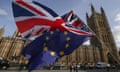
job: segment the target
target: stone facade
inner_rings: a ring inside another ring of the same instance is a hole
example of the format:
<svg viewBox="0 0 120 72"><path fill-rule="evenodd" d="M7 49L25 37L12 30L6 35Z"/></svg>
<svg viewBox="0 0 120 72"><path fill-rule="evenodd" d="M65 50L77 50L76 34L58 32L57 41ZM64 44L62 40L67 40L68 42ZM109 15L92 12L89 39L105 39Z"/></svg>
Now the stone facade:
<svg viewBox="0 0 120 72"><path fill-rule="evenodd" d="M103 8L101 6L101 13L97 13L92 5L91 6L92 15L90 16L89 17L87 13L86 15L87 21L89 27L94 31L96 35L91 39L91 45L95 47L98 47L100 52L100 61L104 61L108 63L116 63L116 62L118 63L120 59L119 56L116 45L115 44L115 43L112 32L111 31L108 21Z"/></svg>
<svg viewBox="0 0 120 72"><path fill-rule="evenodd" d="M59 61L58 59L58 61L69 65L70 63L74 62L82 64L95 64L96 62L103 61L107 63L109 63L113 64L117 62L118 64L120 61L119 52L117 50L112 33L110 29L109 24L107 20L107 18L104 11L102 7L101 8L101 13L97 13L92 5L91 4L92 15L90 16L89 17L87 13L86 12L87 23L91 29L95 32L96 35L90 40L90 45L82 45L76 49L73 53L67 56L62 57ZM31 41L28 41L16 38L18 37L16 36L20 34L16 31L12 37L3 37L4 29L5 28L1 28L0 31L0 56L5 58L12 62L17 63L26 63L27 61L24 57L20 55L20 53L23 47Z"/></svg>
<svg viewBox="0 0 120 72"><path fill-rule="evenodd" d="M18 32L16 31L12 37L2 37L0 41L0 57L2 57L10 61L10 62L19 63L25 63L27 61L24 57L20 55L20 53L22 49L26 44L30 42L31 41L28 41L17 38Z"/></svg>

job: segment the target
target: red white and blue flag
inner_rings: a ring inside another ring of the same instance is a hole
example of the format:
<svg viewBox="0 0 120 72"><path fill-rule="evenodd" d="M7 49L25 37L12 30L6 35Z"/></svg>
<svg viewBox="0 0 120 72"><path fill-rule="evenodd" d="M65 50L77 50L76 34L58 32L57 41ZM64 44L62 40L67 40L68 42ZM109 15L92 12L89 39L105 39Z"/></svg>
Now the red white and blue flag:
<svg viewBox="0 0 120 72"><path fill-rule="evenodd" d="M78 34L86 35L90 35L92 34L89 30L85 30L84 28L88 29L84 23L73 13L73 11L70 12L66 14L62 17L58 16L58 14L56 13L51 9L39 3L34 1L30 2L27 2L23 0L17 0L13 2L13 12L14 16L17 26L18 29L21 34L22 37L26 38L38 36L45 31L49 31L59 29L61 31L68 31Z"/></svg>
<svg viewBox="0 0 120 72"><path fill-rule="evenodd" d="M42 33L43 31L51 29L50 28L49 23L51 26L55 20L54 18L59 16L53 11L49 8L39 3L32 1L33 2L28 2L21 0L17 0L15 1L14 1L12 5L13 7L13 12L15 19L18 29L22 36L23 37L27 37L36 36Z"/></svg>

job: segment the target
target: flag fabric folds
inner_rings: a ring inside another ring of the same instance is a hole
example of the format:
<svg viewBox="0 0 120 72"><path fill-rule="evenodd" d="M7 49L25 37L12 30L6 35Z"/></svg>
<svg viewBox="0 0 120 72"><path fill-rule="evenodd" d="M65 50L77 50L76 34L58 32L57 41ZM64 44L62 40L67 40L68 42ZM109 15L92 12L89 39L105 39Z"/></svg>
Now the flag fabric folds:
<svg viewBox="0 0 120 72"><path fill-rule="evenodd" d="M51 9L39 3L34 1L30 2L28 2L24 0L16 0L12 2L13 16L14 14L15 21L18 29L21 34L21 37L25 38L38 36L39 35L46 30L47 30L51 27L49 25L47 25L53 23L55 19L54 18L59 16Z"/></svg>
<svg viewBox="0 0 120 72"><path fill-rule="evenodd" d="M90 30L88 26L84 24L78 16L71 11L62 16L58 16L53 10L43 5L38 2L33 1L31 2L26 2L23 0L17 0L12 3L13 9L13 13L15 18L16 24L20 33L21 33L22 37L25 37L38 36L38 37L25 47L21 52L29 61L28 66L29 71L36 69L38 67L40 67L48 65L53 63L58 59L64 56L64 55L68 55L74 51L77 48L84 42L87 40L88 40L93 36L93 32Z"/></svg>
<svg viewBox="0 0 120 72"><path fill-rule="evenodd" d="M45 31L49 31L59 29L61 31L68 31L73 32L80 35L82 34L86 34L87 35L89 33L93 34L90 32L88 32L89 30L84 31L83 28L87 29L89 29L83 26L87 26L73 13L73 11L70 12L61 17L51 9L39 3L34 1L30 2L26 2L23 0L17 0L12 3L13 11L13 13L15 20L17 26L19 31L20 32L22 37L25 38L33 37L37 37L43 33Z"/></svg>
<svg viewBox="0 0 120 72"><path fill-rule="evenodd" d="M37 38L32 42L25 47L22 51L22 54L29 59L29 70L32 70L36 68L41 66L45 66L51 64L57 60L58 59L65 55L69 55L71 53L77 48L84 42L87 40L89 40L91 36L79 35L77 35L71 32L62 32L58 30L54 30L56 31L44 32L44 34Z"/></svg>

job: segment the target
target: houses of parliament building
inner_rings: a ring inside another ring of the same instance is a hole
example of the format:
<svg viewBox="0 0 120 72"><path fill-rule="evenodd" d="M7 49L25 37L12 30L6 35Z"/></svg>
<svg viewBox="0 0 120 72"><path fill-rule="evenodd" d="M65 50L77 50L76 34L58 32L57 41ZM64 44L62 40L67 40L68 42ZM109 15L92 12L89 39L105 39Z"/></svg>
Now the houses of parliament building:
<svg viewBox="0 0 120 72"><path fill-rule="evenodd" d="M119 63L120 65L120 56L118 50L117 52L117 47L116 47L112 32L111 31L106 15L104 10L101 6L101 11L100 13L96 12L96 11L92 4L91 7L91 9L92 13L90 17L87 12L86 14L86 18L88 26L94 31L96 35L90 40L90 45L82 45L77 48L73 53L67 56L62 57L60 60L57 61L62 62L66 64L71 64L69 63L76 62L82 64L94 64L101 61L104 62L112 64ZM2 57L10 61L10 62L22 64L20 63L25 63L27 62L27 58L26 60L21 54L20 56L20 53L23 47L25 46L31 41L19 39L17 37L19 33L18 32L18 31L15 32L12 37L3 37L4 31L4 27L0 29L0 57Z"/></svg>

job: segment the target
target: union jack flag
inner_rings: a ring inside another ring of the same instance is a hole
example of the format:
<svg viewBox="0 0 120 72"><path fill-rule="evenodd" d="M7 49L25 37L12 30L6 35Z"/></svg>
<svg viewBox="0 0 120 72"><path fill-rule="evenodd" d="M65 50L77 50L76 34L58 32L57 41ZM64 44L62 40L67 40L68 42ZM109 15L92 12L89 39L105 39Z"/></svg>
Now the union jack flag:
<svg viewBox="0 0 120 72"><path fill-rule="evenodd" d="M58 14L56 13L51 9L35 1L29 2L27 2L23 0L17 0L12 3L13 8L13 12L14 16L18 29L21 34L22 37L27 38L32 37L36 37L40 35L45 31L49 31L59 29L61 31L69 31L77 34L84 35L91 35L93 34L90 30L79 18L78 16L73 13L73 11L70 12L62 16L58 16Z"/></svg>

